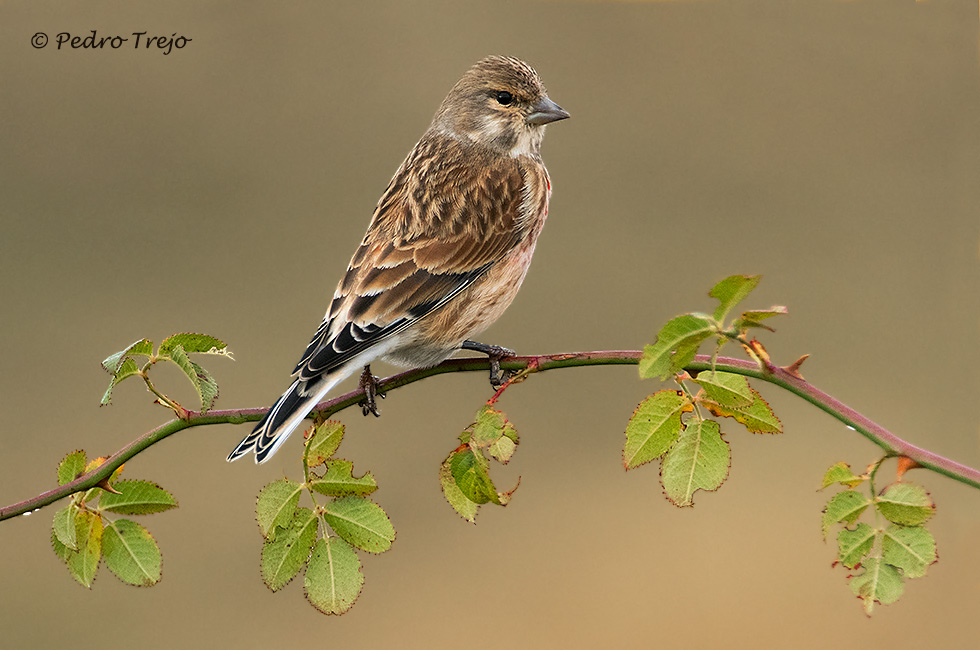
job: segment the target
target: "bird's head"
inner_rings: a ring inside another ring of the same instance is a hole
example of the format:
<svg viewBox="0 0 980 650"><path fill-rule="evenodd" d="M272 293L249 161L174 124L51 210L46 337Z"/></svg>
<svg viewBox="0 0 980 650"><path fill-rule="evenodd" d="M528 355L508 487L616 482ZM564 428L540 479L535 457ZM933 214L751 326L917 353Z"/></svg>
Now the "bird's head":
<svg viewBox="0 0 980 650"><path fill-rule="evenodd" d="M437 112L431 127L443 134L511 156L538 155L546 124L570 117L568 113L550 99L536 72L527 64L515 58L499 56L490 56L481 60L466 72L449 93Z"/></svg>

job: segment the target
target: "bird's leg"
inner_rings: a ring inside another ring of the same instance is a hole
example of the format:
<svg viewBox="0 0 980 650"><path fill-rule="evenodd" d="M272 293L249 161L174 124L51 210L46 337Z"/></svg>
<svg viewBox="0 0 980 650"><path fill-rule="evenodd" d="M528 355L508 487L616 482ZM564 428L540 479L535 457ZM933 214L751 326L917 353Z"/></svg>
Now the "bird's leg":
<svg viewBox="0 0 980 650"><path fill-rule="evenodd" d="M365 365L364 369L360 377L358 387L363 390L365 395L363 400L359 403L362 409L362 414L366 417L369 413L379 417L380 415L376 402L376 398L385 398L385 394L379 391L379 378L371 373L370 365Z"/></svg>
<svg viewBox="0 0 980 650"><path fill-rule="evenodd" d="M461 349L474 351L488 355L490 363L490 380L491 386L495 389L499 389L510 375L509 371L502 373L500 366L500 360L507 357L512 357L516 354L513 350L495 345L490 345L467 340L462 343Z"/></svg>

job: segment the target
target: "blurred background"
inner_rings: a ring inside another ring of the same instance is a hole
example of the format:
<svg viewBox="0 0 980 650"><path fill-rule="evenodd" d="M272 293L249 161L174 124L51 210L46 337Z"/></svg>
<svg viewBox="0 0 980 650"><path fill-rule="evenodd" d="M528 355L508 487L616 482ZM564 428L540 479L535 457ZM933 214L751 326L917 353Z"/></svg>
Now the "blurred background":
<svg viewBox="0 0 980 650"><path fill-rule="evenodd" d="M54 487L57 462L72 449L107 455L169 417L135 380L118 387L112 407L97 406L108 381L98 362L136 339L199 330L226 340L237 359L207 361L222 390L216 408L267 406L277 397L318 322L382 191L453 83L475 60L495 52L529 60L572 119L549 127L543 153L555 187L549 219L525 286L510 311L483 338L526 354L642 347L673 314L713 307L706 290L733 272L765 275L747 306L789 305L790 314L762 339L778 364L808 353L807 379L910 441L975 467L980 465L978 425L980 281L977 270L980 134L977 4L965 2L817 2L481 3L27 2L0 3L0 317L2 322L0 501L10 504ZM510 507L482 509L476 527L463 522L442 499L436 470L490 391L483 373L436 378L390 394L380 419L341 414L349 430L340 455L373 472L399 536L389 554L363 557L367 584L355 608L343 618L321 616L304 601L301 580L272 595L261 582L254 496L270 480L301 477L298 436L264 466L223 461L250 426L204 426L174 436L128 463L125 475L154 480L175 493L180 509L142 519L164 550L164 581L150 590L124 587L103 566L91 594L75 583L49 547L51 509L0 524L0 623L6 648L46 648L136 637L145 648L310 646L532 648L647 647L825 647L829 634L865 647L893 647L915 635L943 648L975 648L980 591L980 492L920 469L909 477L926 485L939 506L932 525L941 560L896 603L867 620L820 535L821 473L840 459L860 469L877 458L877 448L821 412L771 386L759 386L785 424L784 436L754 436L726 423L734 465L720 493L697 493L695 509L676 510L661 495L656 465L625 475L621 462L624 425L636 404L659 385L638 380L633 366L555 371L509 390L500 404L521 432L521 447L510 467L493 469L501 487L522 483ZM181 50L56 50L56 33L87 36L94 28L99 36L137 32L193 39ZM158 384L181 401L193 402L181 376L159 367ZM30 45L39 30L51 39L43 50Z"/></svg>

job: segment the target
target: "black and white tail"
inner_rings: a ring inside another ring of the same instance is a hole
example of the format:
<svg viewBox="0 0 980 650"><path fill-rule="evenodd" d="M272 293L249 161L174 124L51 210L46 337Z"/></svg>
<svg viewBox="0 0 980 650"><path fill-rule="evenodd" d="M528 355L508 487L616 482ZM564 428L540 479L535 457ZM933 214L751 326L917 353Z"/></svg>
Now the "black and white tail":
<svg viewBox="0 0 980 650"><path fill-rule="evenodd" d="M316 405L332 388L349 374L338 369L311 382L295 380L249 435L240 442L226 459L232 461L254 450L256 463L263 463L271 457Z"/></svg>

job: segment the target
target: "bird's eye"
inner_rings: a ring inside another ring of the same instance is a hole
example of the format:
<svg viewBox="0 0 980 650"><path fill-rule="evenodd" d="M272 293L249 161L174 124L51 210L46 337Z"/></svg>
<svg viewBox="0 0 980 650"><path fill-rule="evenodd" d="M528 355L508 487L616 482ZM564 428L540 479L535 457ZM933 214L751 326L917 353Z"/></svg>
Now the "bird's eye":
<svg viewBox="0 0 980 650"><path fill-rule="evenodd" d="M498 91L496 94L496 99L498 103L505 106L511 104L513 100L513 97L511 93L506 91Z"/></svg>

